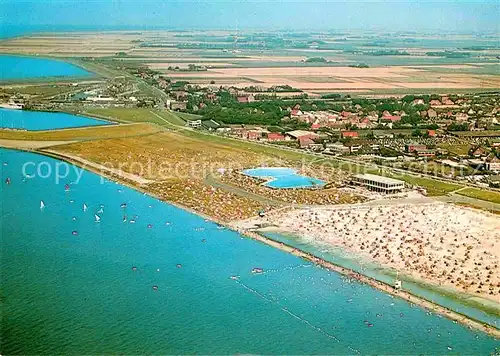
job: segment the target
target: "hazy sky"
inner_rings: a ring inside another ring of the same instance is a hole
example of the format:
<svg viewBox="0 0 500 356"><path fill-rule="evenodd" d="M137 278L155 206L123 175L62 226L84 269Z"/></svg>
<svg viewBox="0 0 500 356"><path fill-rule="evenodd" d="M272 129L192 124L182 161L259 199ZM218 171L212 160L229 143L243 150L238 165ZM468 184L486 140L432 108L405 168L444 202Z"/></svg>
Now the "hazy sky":
<svg viewBox="0 0 500 356"><path fill-rule="evenodd" d="M251 28L274 29L360 29L411 30L440 29L454 31L479 31L500 32L500 0L464 1L460 0L434 1L404 0L372 1L338 1L242 0L148 0L144 1L136 0L0 0L0 26L24 25L29 26L47 25L52 26L102 27L153 28L214 28L237 29Z"/></svg>

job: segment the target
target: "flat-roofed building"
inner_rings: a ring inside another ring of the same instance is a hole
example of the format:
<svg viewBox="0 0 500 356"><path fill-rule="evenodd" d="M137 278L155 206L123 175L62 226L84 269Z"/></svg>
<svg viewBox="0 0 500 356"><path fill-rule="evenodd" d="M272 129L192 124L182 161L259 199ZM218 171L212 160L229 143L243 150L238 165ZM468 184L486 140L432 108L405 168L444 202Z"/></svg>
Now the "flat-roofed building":
<svg viewBox="0 0 500 356"><path fill-rule="evenodd" d="M405 182L403 181L381 176L370 174L358 174L353 176L352 181L356 184L364 186L368 189L380 192L390 193L394 193L402 191L405 187Z"/></svg>

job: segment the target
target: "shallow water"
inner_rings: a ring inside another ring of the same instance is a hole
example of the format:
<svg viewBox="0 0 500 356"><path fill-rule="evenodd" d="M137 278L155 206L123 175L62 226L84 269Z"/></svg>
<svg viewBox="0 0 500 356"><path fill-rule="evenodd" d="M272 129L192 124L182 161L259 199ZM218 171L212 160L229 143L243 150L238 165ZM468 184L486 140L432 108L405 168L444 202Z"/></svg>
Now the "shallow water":
<svg viewBox="0 0 500 356"><path fill-rule="evenodd" d="M308 188L316 186L321 186L325 184L325 182L318 179L297 174L297 172L293 169L281 167L260 167L262 168L247 169L243 171L243 174L253 177L262 178L270 178L271 180L263 185L273 188L279 188L283 189L292 188Z"/></svg>
<svg viewBox="0 0 500 356"><path fill-rule="evenodd" d="M25 130L32 131L56 129L80 127L105 125L110 124L109 122L92 118L63 113L44 112L9 109L0 108L0 128L20 129Z"/></svg>
<svg viewBox="0 0 500 356"><path fill-rule="evenodd" d="M500 344L490 337L424 311L360 283L347 281L337 274L311 264L297 257L224 229L200 217L85 171L77 185L75 172L56 185L55 177L44 179L37 176L35 166L46 161L53 169L58 161L29 153L0 149L1 179L0 185L1 271L2 354L94 354L98 353L215 354L253 353L290 354L421 354L489 354ZM34 176L23 181L22 166L26 161L36 164L27 173ZM264 274L251 274L253 267L263 267ZM95 223L94 213L101 217L101 223ZM65 191L64 184L70 184L70 191ZM40 210L41 199L47 207ZM85 213L82 208L84 203L89 207ZM238 275L239 281L229 278Z"/></svg>
<svg viewBox="0 0 500 356"><path fill-rule="evenodd" d="M261 234L275 241L282 242L306 252L308 252L325 260L341 266L358 272L380 281L390 284L394 283L396 271L382 267L378 265L362 259L343 250L324 243L307 240L298 236L273 232L266 232ZM437 289L428 288L412 280L404 278L403 283L404 289L408 291L456 311L496 327L500 327L500 321L498 317L485 311L472 306L460 300L459 295L455 293L455 298L444 293Z"/></svg>
<svg viewBox="0 0 500 356"><path fill-rule="evenodd" d="M4 55L0 55L0 80L29 79L48 77L84 77L91 76L91 73L77 66L63 61L50 59L24 56Z"/></svg>

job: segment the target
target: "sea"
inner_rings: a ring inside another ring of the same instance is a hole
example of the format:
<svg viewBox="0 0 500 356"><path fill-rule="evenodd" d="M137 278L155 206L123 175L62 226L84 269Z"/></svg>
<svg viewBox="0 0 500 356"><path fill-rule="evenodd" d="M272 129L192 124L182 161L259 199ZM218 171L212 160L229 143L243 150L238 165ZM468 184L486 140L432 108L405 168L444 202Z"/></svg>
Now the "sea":
<svg viewBox="0 0 500 356"><path fill-rule="evenodd" d="M0 128L16 129L21 130L34 131L58 129L106 125L111 124L110 122L83 116L71 115L73 114L34 111L30 111L13 109L8 109L0 108Z"/></svg>
<svg viewBox="0 0 500 356"><path fill-rule="evenodd" d="M292 354L296 355L327 354L498 354L500 342L481 332L471 329L287 253L246 237L192 213L92 173L39 154L0 148L0 316L0 354ZM254 268L261 268L263 273L254 273Z"/></svg>
<svg viewBox="0 0 500 356"><path fill-rule="evenodd" d="M49 77L90 77L91 73L75 65L59 60L43 58L23 56L4 55L0 55L0 80L2 81L26 79L33 79Z"/></svg>
<svg viewBox="0 0 500 356"><path fill-rule="evenodd" d="M499 341L389 295L229 230L192 213L165 203L145 194L39 154L0 149L1 179L0 185L1 273L0 295L2 318L2 354L95 354L99 353L150 354L455 354L490 354L500 347ZM251 273L255 267L263 269L264 273Z"/></svg>

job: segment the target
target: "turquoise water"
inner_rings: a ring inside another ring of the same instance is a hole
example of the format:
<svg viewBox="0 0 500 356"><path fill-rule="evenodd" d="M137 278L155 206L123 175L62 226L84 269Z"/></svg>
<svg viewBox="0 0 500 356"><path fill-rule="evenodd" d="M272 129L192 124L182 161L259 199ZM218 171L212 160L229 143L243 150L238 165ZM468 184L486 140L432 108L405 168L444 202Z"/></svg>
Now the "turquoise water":
<svg viewBox="0 0 500 356"><path fill-rule="evenodd" d="M41 178L35 167L40 166L44 177L49 170L65 171L56 160L30 153L0 149L1 178L0 185L1 268L0 293L2 320L2 354L101 354L105 353L142 354L356 354L489 354L499 347L498 341L445 319L359 283L346 281L339 275L311 264L299 258L224 229L195 215L85 171L79 182L72 166L68 177L56 183L55 177ZM23 178L22 167L27 162L32 162L26 172L30 178ZM253 267L264 268L263 274L251 274ZM100 223L95 222L94 213L101 217ZM65 191L64 184L70 184L70 191ZM40 210L41 199L47 206ZM82 208L84 203L89 207L85 213ZM230 279L234 275L240 276L238 280Z"/></svg>
<svg viewBox="0 0 500 356"><path fill-rule="evenodd" d="M243 171L243 174L253 177L260 178L270 178L271 180L263 185L268 187L285 189L292 188L309 188L323 185L326 183L318 179L297 174L295 170L289 168L275 167L263 167L261 168L247 169Z"/></svg>
<svg viewBox="0 0 500 356"><path fill-rule="evenodd" d="M0 128L22 129L31 131L57 129L91 126L106 125L111 123L106 121L63 113L57 113L33 111L6 109L0 108Z"/></svg>
<svg viewBox="0 0 500 356"><path fill-rule="evenodd" d="M4 55L0 55L0 80L29 79L45 77L84 77L89 76L92 74L77 66L62 61L42 58L20 56Z"/></svg>

